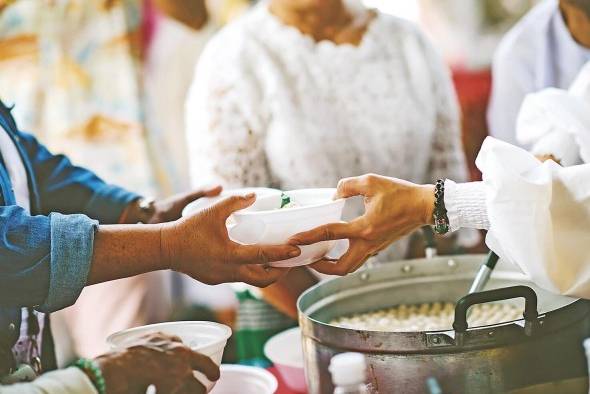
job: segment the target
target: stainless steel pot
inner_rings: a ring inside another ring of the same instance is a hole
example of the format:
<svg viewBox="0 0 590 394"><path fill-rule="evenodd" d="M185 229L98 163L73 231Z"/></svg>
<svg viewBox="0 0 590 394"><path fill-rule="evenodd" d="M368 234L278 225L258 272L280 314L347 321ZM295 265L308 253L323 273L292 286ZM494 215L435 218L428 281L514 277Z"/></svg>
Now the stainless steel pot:
<svg viewBox="0 0 590 394"><path fill-rule="evenodd" d="M329 324L335 317L384 308L399 304L412 304L439 301L457 302L466 295L472 281L485 255L434 258L391 263L316 285L305 292L298 301L299 319L302 331L307 383L311 394L332 392L333 388L328 370L329 361L337 352L352 351L365 353L368 361L372 392L381 394L400 393L426 393L426 378L436 377L445 393L497 393L515 391L549 382L562 381L577 381L580 394L587 392L587 372L582 340L590 335L590 302L551 294L534 285L514 267L499 261L487 289L505 289L471 295L460 301L456 309L454 330L427 332L380 332L346 329ZM466 328L464 321L467 308L473 304L498 300L524 306L526 297L526 319L489 326Z"/></svg>

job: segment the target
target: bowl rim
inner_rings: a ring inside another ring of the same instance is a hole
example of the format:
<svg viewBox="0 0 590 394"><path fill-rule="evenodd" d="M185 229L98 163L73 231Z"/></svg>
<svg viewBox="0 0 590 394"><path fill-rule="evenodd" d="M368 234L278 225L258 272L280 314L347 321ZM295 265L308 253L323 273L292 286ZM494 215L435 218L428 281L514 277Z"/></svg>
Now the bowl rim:
<svg viewBox="0 0 590 394"><path fill-rule="evenodd" d="M236 364L220 364L220 370L222 374L225 369L225 371L236 372L244 372L251 373L265 380L269 384L269 388L274 394L278 389L278 380L272 373L267 370L263 368L252 366Z"/></svg>
<svg viewBox="0 0 590 394"><path fill-rule="evenodd" d="M276 209L252 211L246 210L246 209L234 212L233 215L237 217L256 216L264 214L265 215L274 215L283 214L287 212L296 212L300 211L331 206L336 206L342 204L346 201L343 197L338 199L332 200L320 203L290 208L286 210ZM337 189L333 188L310 188L308 189L296 189L282 192L286 194L294 192L310 192L314 191L323 192L333 191L334 195ZM261 196L259 200L274 198L277 196L275 195L269 195L265 196Z"/></svg>
<svg viewBox="0 0 590 394"><path fill-rule="evenodd" d="M160 328L164 329L171 326L185 325L198 326L206 326L218 328L223 331L223 335L216 339L208 342L200 346L191 349L196 351L212 345L219 342L227 341L232 335L232 329L228 326L220 323L208 321L171 321L167 322L163 322L134 327L116 332L109 335L106 339L107 344L116 348L121 346L113 343L113 339L118 337L132 334L141 331L152 328L156 329Z"/></svg>
<svg viewBox="0 0 590 394"><path fill-rule="evenodd" d="M303 337L303 333L300 327L298 326L279 332L266 341L263 351L266 357L271 360L274 365L279 366L285 366L297 369L304 369L305 364L305 360L302 360L302 365L297 365L296 363L288 362L278 362L273 359L273 357L270 357L270 353L269 349L273 341L277 342L276 341L283 337L290 336L293 332L298 331L302 339ZM300 342L300 346L302 346Z"/></svg>
<svg viewBox="0 0 590 394"><path fill-rule="evenodd" d="M234 196L245 195L249 193L253 193L262 192L267 194L258 197L262 198L281 194L281 190L273 188L263 187L245 187L243 188L223 189L219 195L210 197L203 197L193 201L188 204L183 208L182 215L183 217L191 214L190 212L194 210L199 211L206 208L205 206L212 206L226 199Z"/></svg>

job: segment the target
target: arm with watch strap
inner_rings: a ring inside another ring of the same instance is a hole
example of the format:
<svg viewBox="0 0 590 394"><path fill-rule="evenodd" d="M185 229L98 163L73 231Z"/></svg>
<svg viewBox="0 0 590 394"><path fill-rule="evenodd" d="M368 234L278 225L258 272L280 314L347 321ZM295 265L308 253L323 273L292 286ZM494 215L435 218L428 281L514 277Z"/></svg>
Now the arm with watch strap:
<svg viewBox="0 0 590 394"><path fill-rule="evenodd" d="M292 237L290 244L305 245L321 241L346 238L350 240L350 248L338 261L322 260L312 267L326 274L344 275L360 268L365 261L393 242L425 225L435 225L435 231L442 233L464 227L488 230L486 241L488 247L506 261L515 264L539 286L556 293L590 299L590 249L583 246L590 244L590 164L562 168L552 160L542 162L524 150L489 137L484 143L476 162L483 175L482 182L458 183L442 179L435 185L419 185L398 179L375 175L369 175L341 180L336 197L343 198L360 195L365 197L365 214L351 222L330 224Z"/></svg>

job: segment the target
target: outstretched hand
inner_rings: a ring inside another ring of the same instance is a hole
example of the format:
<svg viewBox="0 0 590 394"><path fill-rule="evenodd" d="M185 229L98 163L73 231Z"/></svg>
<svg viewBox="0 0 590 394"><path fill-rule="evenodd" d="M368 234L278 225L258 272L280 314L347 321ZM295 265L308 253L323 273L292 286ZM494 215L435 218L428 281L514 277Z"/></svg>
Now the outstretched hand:
<svg viewBox="0 0 590 394"><path fill-rule="evenodd" d="M343 179L338 185L336 198L346 198L354 196L364 196L365 214L347 223L338 223L328 224L293 236L288 242L292 245L307 245L329 240L349 239L350 245L348 251L337 261L325 259L310 266L323 274L344 275L355 271L363 265L367 259L375 255L397 240L423 226L432 222L432 212L434 205L434 187L430 185L418 185L402 180L370 174L359 177Z"/></svg>
<svg viewBox="0 0 590 394"><path fill-rule="evenodd" d="M202 211L190 217L183 218L173 222L164 224L162 232L162 245L163 259L168 262L168 266L173 269L184 273L202 282L209 284L216 284L228 282L243 282L260 287L264 287L273 283L289 270L269 267L267 263L293 258L300 254L299 247L292 245L242 245L230 240L226 225L227 218L234 212L246 208L255 202L255 193L245 196L236 196L230 197L209 208Z"/></svg>

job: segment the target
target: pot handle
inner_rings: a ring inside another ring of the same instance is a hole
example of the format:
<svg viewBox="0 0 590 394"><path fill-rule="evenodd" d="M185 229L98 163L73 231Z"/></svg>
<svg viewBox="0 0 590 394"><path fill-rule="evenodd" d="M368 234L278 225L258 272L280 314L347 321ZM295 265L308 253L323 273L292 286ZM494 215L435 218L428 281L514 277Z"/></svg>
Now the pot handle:
<svg viewBox="0 0 590 394"><path fill-rule="evenodd" d="M467 317L468 308L474 305L479 304L510 299L517 298L525 298L525 309L524 313L525 325L525 331L526 335L530 335L531 329L538 316L537 307L537 296L534 290L527 286L521 285L490 290L469 294L461 298L456 305L453 326L455 332L461 334L466 332L468 328Z"/></svg>

